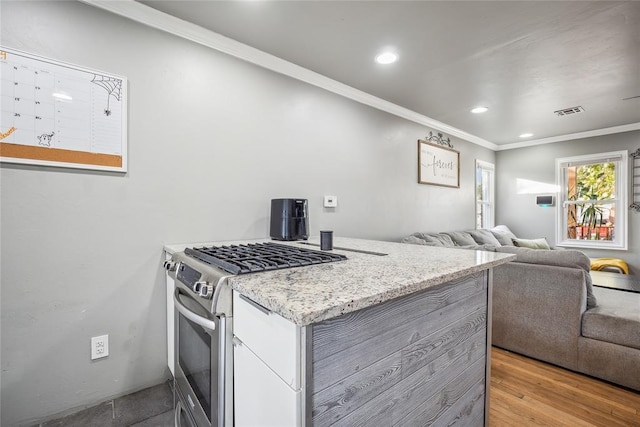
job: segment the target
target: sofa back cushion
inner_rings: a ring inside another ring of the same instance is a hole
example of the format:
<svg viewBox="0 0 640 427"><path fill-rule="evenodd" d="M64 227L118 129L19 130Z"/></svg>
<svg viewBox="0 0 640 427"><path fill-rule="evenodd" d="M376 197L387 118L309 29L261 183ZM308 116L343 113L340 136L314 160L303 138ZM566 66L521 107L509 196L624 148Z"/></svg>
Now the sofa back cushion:
<svg viewBox="0 0 640 427"><path fill-rule="evenodd" d="M500 243L501 245L506 246L514 246L512 239L517 238L506 225L498 225L490 230L494 236Z"/></svg>
<svg viewBox="0 0 640 427"><path fill-rule="evenodd" d="M590 260L583 252L575 250L564 250L560 251L548 250L537 250L523 247L505 246L498 249L498 252L517 254L517 262L551 265L555 266L575 268L580 268L588 272L590 271Z"/></svg>
<svg viewBox="0 0 640 427"><path fill-rule="evenodd" d="M497 247L501 246L501 244L496 238L490 230L484 229L473 230L468 232L471 236L476 242L477 244L482 245L489 245Z"/></svg>
<svg viewBox="0 0 640 427"><path fill-rule="evenodd" d="M444 234L432 233L417 232L406 238L401 241L404 243L409 243L443 247L451 247L455 246L454 242L452 241L450 237ZM420 240L421 242L417 241Z"/></svg>
<svg viewBox="0 0 640 427"><path fill-rule="evenodd" d="M448 232L441 233L450 237L453 242L454 242L456 246L470 246L477 245L476 241L472 237L469 232L461 231L452 231Z"/></svg>
<svg viewBox="0 0 640 427"><path fill-rule="evenodd" d="M516 262L534 264L539 264L570 268L578 268L583 270L587 289L587 308L592 308L596 306L597 302L593 292L593 287L590 273L590 259L582 252L575 250L564 250L560 251L548 250L540 250L511 246L503 246L496 249L497 252L512 253L517 255Z"/></svg>
<svg viewBox="0 0 640 427"><path fill-rule="evenodd" d="M432 242L428 242L425 240L417 237L413 235L405 237L401 240L401 243L429 246L442 246L440 245Z"/></svg>

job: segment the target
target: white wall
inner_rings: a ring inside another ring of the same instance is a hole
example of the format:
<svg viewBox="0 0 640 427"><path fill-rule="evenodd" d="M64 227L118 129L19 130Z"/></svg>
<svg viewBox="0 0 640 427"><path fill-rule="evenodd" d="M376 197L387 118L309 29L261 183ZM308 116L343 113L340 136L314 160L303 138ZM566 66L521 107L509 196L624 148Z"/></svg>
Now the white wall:
<svg viewBox="0 0 640 427"><path fill-rule="evenodd" d="M461 155L461 189L417 185L417 139L428 135L429 129L83 4L72 2L1 2L1 45L127 77L129 81L129 173L123 174L1 164L1 303L2 425L14 425L38 420L63 411L156 384L167 378L162 253L162 244L268 236L269 199L279 197L309 198L311 234L321 229L333 229L337 235L396 240L415 231L455 230L474 227L474 159L495 162L495 153L478 146L451 138ZM90 336L110 334L110 357L91 363L89 355ZM322 195L338 195L340 205L334 212L321 208Z"/></svg>
<svg viewBox="0 0 640 427"><path fill-rule="evenodd" d="M497 172L497 209L496 224L507 224L516 235L531 238L546 237L551 246L556 244L555 227L557 207L552 208L539 208L535 202L535 194L518 194L517 180L521 179L548 184L556 184L555 158L622 150L628 150L630 154L640 148L640 130L618 134L595 137L519 149L496 152ZM640 274L640 213L630 209L628 214L629 220L629 246L627 251L584 249L580 249L591 257L607 257L622 258L630 265L632 274Z"/></svg>

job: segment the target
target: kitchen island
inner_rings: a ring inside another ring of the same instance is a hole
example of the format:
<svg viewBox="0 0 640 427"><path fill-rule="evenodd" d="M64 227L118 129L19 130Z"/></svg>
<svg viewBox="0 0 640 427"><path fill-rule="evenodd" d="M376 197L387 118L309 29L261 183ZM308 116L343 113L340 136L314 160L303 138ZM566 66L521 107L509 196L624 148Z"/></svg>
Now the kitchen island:
<svg viewBox="0 0 640 427"><path fill-rule="evenodd" d="M482 426L487 420L490 333L491 269L514 258L507 254L342 238L335 238L333 251L349 257L344 261L229 277L227 284L233 289L234 372L235 426L276 425L345 425L447 425ZM307 242L286 242L313 250L318 241L312 238Z"/></svg>

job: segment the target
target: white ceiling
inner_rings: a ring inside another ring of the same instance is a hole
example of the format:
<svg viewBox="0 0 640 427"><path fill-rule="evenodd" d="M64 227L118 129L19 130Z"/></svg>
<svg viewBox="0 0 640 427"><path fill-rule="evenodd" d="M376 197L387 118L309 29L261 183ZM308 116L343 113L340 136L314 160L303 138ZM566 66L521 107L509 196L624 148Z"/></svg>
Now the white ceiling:
<svg viewBox="0 0 640 427"><path fill-rule="evenodd" d="M543 142L563 139L566 135L607 133L640 128L640 2L582 1L210 1L155 1L141 1L141 3L283 59L504 148L521 143L520 134L530 132L535 135L528 139ZM374 56L384 48L392 48L400 57L396 63L384 66L374 63ZM584 113L559 117L553 111L577 106L584 107ZM470 109L479 105L487 106L490 111L481 115L470 114Z"/></svg>

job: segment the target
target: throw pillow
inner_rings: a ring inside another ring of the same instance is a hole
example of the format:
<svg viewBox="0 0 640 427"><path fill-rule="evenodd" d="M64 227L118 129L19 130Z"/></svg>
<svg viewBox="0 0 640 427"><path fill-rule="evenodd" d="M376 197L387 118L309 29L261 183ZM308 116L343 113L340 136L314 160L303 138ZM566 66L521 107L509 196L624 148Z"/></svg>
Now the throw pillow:
<svg viewBox="0 0 640 427"><path fill-rule="evenodd" d="M533 249L539 249L550 250L550 246L546 240L546 238L530 239L525 239L513 238L512 240L514 245L518 247L523 247Z"/></svg>

